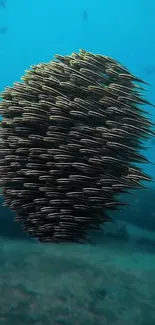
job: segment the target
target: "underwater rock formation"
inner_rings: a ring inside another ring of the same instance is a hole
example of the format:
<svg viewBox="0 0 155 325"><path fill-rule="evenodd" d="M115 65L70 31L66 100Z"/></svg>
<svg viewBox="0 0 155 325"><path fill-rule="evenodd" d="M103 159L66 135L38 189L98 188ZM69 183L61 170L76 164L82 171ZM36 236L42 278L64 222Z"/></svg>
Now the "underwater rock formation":
<svg viewBox="0 0 155 325"><path fill-rule="evenodd" d="M70 241L80 242L88 238L88 229L100 229L100 225L112 220L107 212L116 209L122 204L117 195L131 188L141 188L141 180L152 180L139 167L135 167L135 162L147 162L146 158L139 153L143 146L142 140L146 139L153 134L151 121L144 115L143 104L149 104L142 96L143 89L140 84L144 82L133 75L123 66L118 62L107 56L97 55L82 50L78 53L74 53L70 56L56 55L53 61L32 66L22 78L23 82L15 82L13 87L7 87L1 95L0 113L3 117L0 127L0 184L4 198L4 205L9 207L16 212L16 220L22 221L22 227L30 235L37 238L41 241L53 242Z"/></svg>

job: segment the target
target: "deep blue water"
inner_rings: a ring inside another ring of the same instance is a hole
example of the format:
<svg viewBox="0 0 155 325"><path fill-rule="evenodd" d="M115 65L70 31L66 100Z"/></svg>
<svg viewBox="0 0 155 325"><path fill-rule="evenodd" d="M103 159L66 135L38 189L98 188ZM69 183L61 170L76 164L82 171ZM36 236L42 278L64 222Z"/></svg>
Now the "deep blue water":
<svg viewBox="0 0 155 325"><path fill-rule="evenodd" d="M30 241L22 232L20 226L13 222L13 214L9 209L2 207L3 199L0 197L0 325L26 325L74 325L151 325L155 324L155 284L154 279L155 263L155 140L153 137L147 144L148 148L145 152L146 157L153 163L143 166L145 172L149 173L153 179L152 184L147 184L148 188L135 192L133 197L124 197L132 206L112 214L113 218L117 221L116 227L110 225L105 230L105 235L101 234L95 241L99 241L95 246L87 245L42 245L35 241ZM31 65L49 61L53 59L54 54L70 54L82 48L88 51L111 56L126 66L130 71L150 84L146 89L145 93L146 99L155 104L155 0L143 0L127 1L115 0L77 1L63 0L55 1L47 0L43 1L37 0L2 0L0 4L0 91L18 81L25 72ZM155 108L145 106L146 110L152 114L151 119L155 123Z"/></svg>

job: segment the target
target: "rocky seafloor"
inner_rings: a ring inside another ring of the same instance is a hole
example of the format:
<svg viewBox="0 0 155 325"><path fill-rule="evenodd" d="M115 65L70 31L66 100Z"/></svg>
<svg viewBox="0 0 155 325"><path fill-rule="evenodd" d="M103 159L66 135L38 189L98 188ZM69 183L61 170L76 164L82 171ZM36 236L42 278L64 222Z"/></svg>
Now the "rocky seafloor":
<svg viewBox="0 0 155 325"><path fill-rule="evenodd" d="M115 225L108 225L103 233L98 233L93 239L94 245L58 244L41 244L34 240L30 241L20 231L20 227L12 222L12 215L7 208L0 207L0 325L88 325L155 325L155 283L154 279L155 269L155 234L153 226L154 221L153 202L154 189L147 191L148 198L152 195L149 201L144 192L137 199L135 207L118 213L119 219ZM141 204L145 197L146 204Z"/></svg>
<svg viewBox="0 0 155 325"><path fill-rule="evenodd" d="M0 325L24 325L28 324L35 325L83 325L87 324L94 325L154 325L155 319L155 310L154 306L155 296L155 283L154 279L155 269L155 252L149 251L131 242L126 242L114 240L107 240L104 244L95 246L85 245L43 245L35 242L10 240L1 238L0 243Z"/></svg>

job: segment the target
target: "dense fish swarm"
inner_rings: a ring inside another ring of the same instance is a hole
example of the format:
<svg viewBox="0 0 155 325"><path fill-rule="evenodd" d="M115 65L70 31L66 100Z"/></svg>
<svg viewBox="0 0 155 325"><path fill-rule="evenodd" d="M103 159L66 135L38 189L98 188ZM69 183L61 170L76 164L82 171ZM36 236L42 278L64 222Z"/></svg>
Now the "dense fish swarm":
<svg viewBox="0 0 155 325"><path fill-rule="evenodd" d="M152 134L152 122L144 115L143 104L149 104L142 96L143 88L139 85L144 82L137 78L118 62L106 56L93 54L82 50L78 53L74 53L70 56L55 55L55 60L48 63L42 63L31 67L22 78L22 82L15 82L13 87L7 87L1 95L0 113L3 117L0 127L0 184L4 198L4 204L16 212L16 220L22 221L22 227L30 235L37 238L41 241L57 242L64 241L80 241L88 238L87 233L89 229L99 229L101 224L111 220L108 214L108 210L115 209L121 204L117 195L131 188L141 187L141 180L151 180L135 163L148 161L139 152L143 146L143 141Z"/></svg>

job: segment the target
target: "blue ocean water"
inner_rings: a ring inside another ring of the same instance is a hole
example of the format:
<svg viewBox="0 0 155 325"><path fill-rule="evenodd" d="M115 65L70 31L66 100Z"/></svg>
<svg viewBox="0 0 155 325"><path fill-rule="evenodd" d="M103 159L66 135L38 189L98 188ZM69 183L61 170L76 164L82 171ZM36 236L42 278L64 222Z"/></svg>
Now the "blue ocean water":
<svg viewBox="0 0 155 325"><path fill-rule="evenodd" d="M148 188L135 192L133 197L127 196L123 198L130 203L131 207L112 213L113 218L117 221L116 225L108 225L99 237L96 245L59 245L41 244L36 241L28 239L22 232L20 226L13 222L13 213L7 208L2 206L4 198L0 197L0 325L45 325L115 325L155 325L155 283L154 279L155 263L155 139L151 138L147 145L146 156L152 163L143 166L144 170L152 176L154 182L147 184ZM20 81L20 78L31 65L52 60L55 53L63 55L78 52L81 48L94 53L98 53L110 56L119 61L137 76L147 81L151 85L146 87L145 95L148 100L155 104L155 26L154 22L155 12L155 0L142 0L128 1L116 0L76 1L26 0L0 0L0 92L6 87L12 85L14 81ZM145 108L151 115L151 119L155 123L155 109L149 106Z"/></svg>

